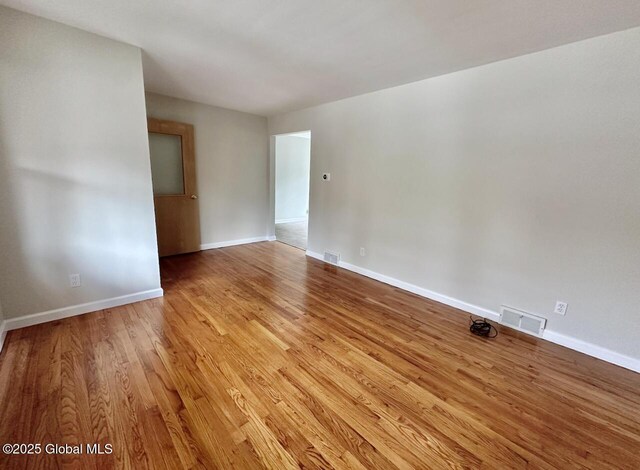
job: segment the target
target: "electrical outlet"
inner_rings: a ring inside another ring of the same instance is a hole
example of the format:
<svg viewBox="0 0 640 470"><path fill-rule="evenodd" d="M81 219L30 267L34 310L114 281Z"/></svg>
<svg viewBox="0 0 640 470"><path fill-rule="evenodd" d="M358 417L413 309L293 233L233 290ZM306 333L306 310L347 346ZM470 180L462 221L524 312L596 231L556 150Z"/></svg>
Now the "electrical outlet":
<svg viewBox="0 0 640 470"><path fill-rule="evenodd" d="M323 173L322 177L323 181L330 181L331 177L331 174L329 173Z"/></svg>
<svg viewBox="0 0 640 470"><path fill-rule="evenodd" d="M82 284L80 274L70 274L69 276L70 286L73 288L80 287Z"/></svg>
<svg viewBox="0 0 640 470"><path fill-rule="evenodd" d="M364 247L360 247L360 256L364 257L365 255L366 257L366 251Z"/></svg>
<svg viewBox="0 0 640 470"><path fill-rule="evenodd" d="M555 306L554 313L561 315L565 315L567 311L568 305L566 302L557 301Z"/></svg>

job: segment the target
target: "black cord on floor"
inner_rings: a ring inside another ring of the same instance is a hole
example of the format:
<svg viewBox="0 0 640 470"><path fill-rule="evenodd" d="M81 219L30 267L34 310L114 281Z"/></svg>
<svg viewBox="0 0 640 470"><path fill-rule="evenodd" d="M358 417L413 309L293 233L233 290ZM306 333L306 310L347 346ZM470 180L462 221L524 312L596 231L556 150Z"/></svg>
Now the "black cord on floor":
<svg viewBox="0 0 640 470"><path fill-rule="evenodd" d="M470 315L470 331L475 335L483 337L491 338L495 338L498 334L497 329L485 319L479 319L475 320ZM494 334L491 333L493 329Z"/></svg>

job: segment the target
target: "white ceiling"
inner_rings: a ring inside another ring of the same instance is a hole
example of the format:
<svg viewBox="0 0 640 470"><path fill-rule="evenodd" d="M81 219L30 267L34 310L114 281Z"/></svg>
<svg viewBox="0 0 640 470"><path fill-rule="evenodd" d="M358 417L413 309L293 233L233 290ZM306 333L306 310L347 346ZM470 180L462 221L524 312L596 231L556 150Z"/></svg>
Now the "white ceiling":
<svg viewBox="0 0 640 470"><path fill-rule="evenodd" d="M147 89L154 92L263 115L274 114L410 82L640 25L640 0L225 0L0 0L2 4L141 47Z"/></svg>

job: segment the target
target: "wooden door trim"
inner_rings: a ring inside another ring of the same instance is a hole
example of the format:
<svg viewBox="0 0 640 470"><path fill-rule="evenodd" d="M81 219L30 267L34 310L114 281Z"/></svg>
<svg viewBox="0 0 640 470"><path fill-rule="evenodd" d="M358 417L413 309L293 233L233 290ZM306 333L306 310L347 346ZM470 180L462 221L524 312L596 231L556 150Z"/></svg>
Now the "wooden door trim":
<svg viewBox="0 0 640 470"><path fill-rule="evenodd" d="M152 133L179 136L181 140L184 194L154 195L154 200L159 256L165 256L191 252L200 250L200 226L197 193L195 158L194 126L190 124L147 117L148 133ZM161 232L167 235L166 226L175 223L171 236L160 236ZM179 222L175 221L178 216Z"/></svg>
<svg viewBox="0 0 640 470"><path fill-rule="evenodd" d="M195 170L195 155L194 132L194 127L190 124L149 117L147 119L148 129L148 133L154 133L170 135L176 135L181 137L181 142L183 166L183 178L184 194L166 195L154 195L154 197L190 197L197 194L197 190Z"/></svg>

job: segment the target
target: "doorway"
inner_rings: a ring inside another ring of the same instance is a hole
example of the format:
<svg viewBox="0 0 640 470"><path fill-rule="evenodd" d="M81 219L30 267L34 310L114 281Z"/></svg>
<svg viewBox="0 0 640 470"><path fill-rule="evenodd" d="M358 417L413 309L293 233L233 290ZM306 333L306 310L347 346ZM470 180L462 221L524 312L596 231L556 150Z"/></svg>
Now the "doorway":
<svg viewBox="0 0 640 470"><path fill-rule="evenodd" d="M275 238L279 241L303 250L307 250L309 204L310 159L311 131L275 136Z"/></svg>
<svg viewBox="0 0 640 470"><path fill-rule="evenodd" d="M148 126L152 179L158 248L160 257L200 251L200 234L199 211L196 187L194 136L193 125L152 118L148 118Z"/></svg>

